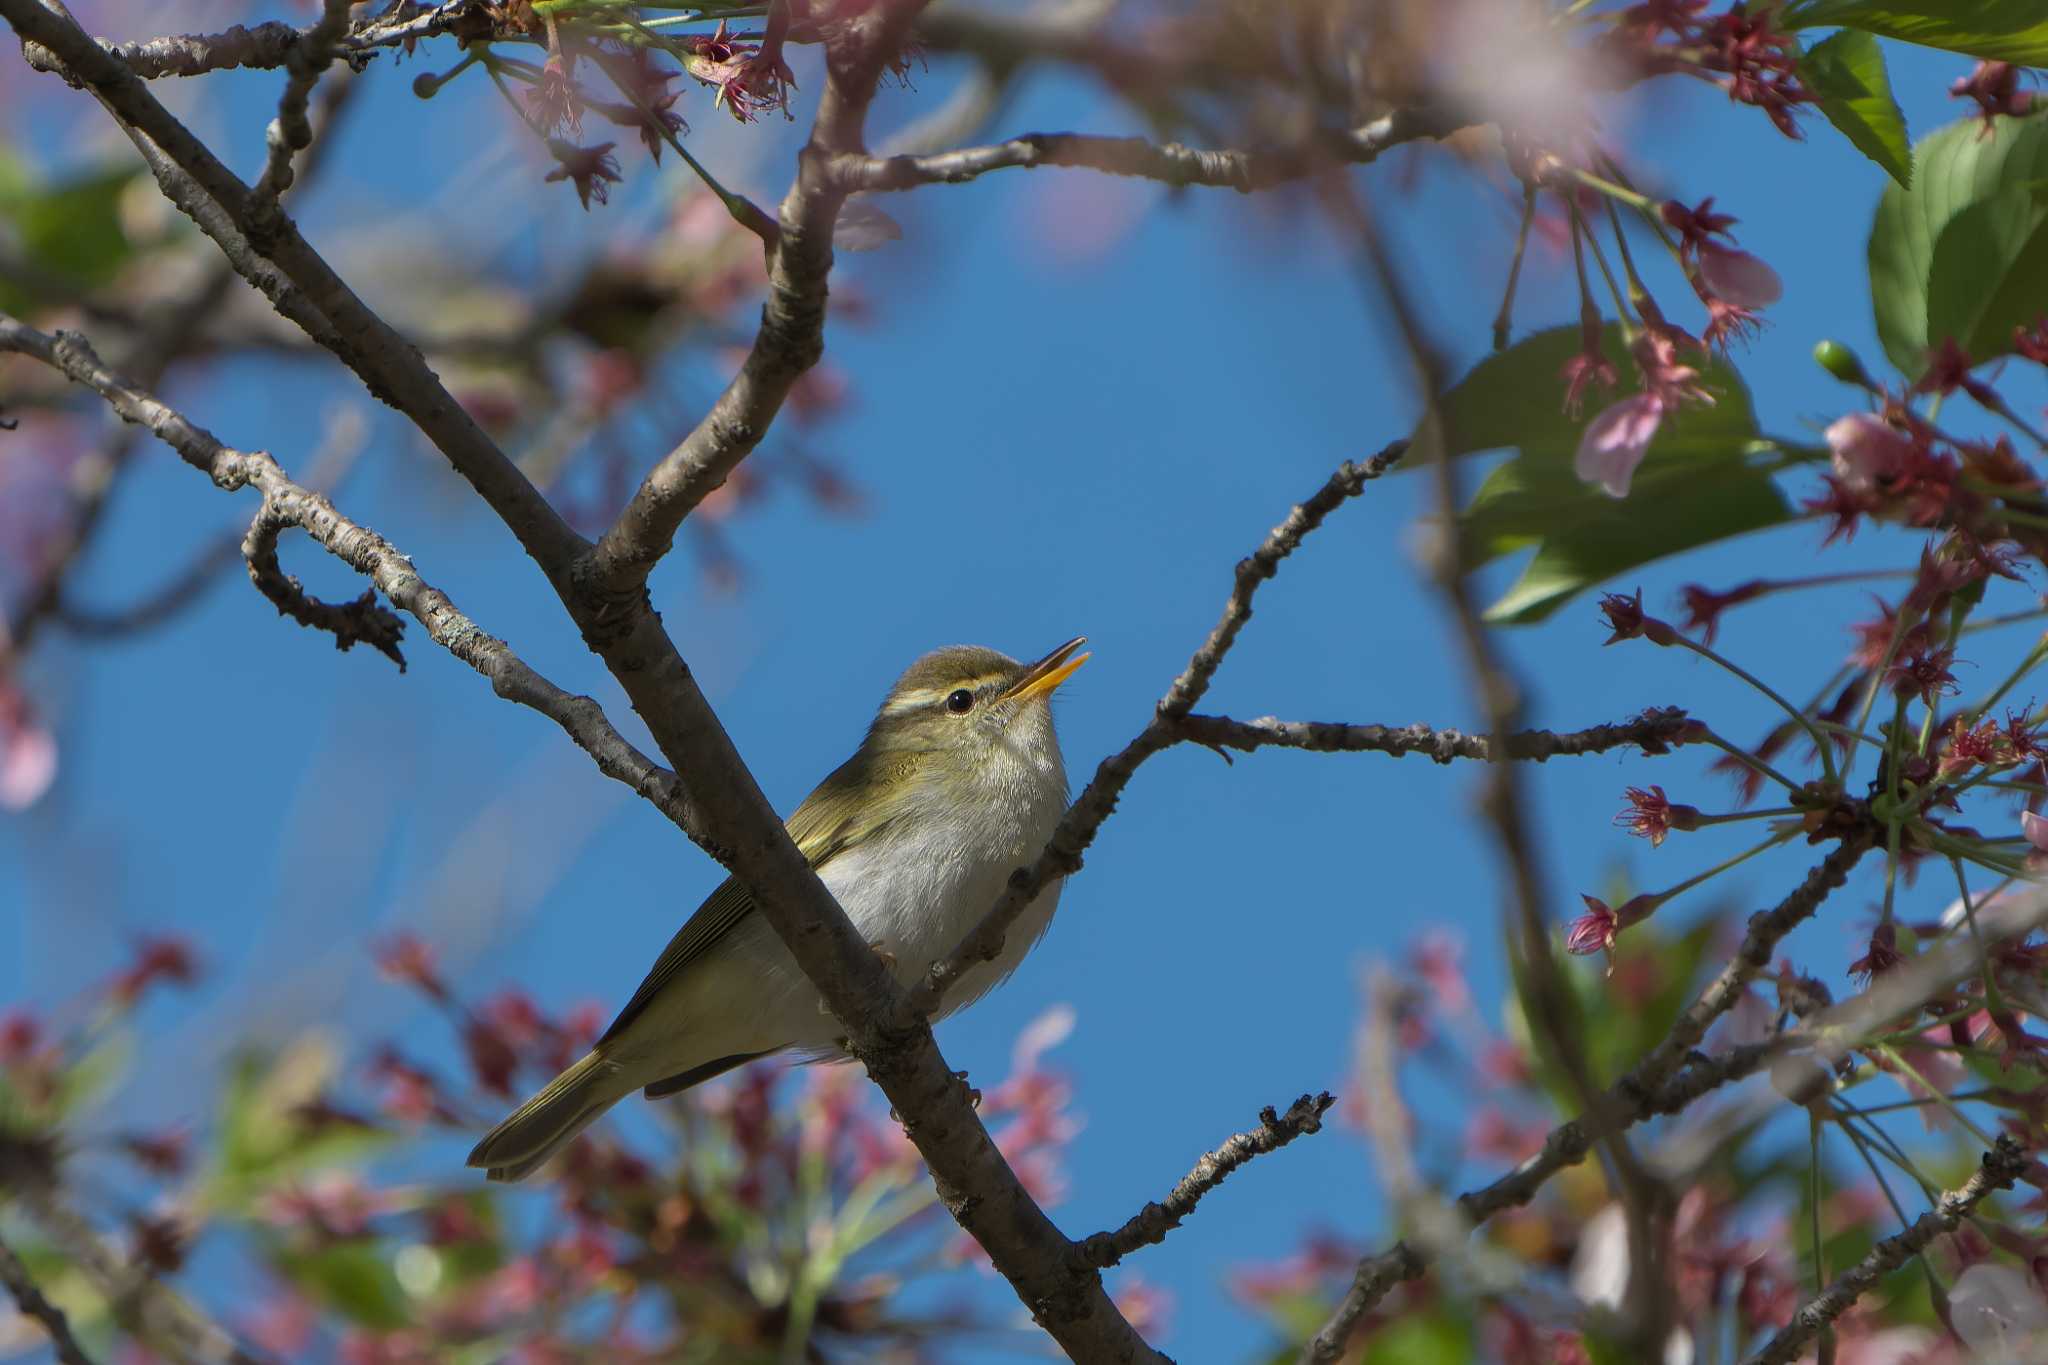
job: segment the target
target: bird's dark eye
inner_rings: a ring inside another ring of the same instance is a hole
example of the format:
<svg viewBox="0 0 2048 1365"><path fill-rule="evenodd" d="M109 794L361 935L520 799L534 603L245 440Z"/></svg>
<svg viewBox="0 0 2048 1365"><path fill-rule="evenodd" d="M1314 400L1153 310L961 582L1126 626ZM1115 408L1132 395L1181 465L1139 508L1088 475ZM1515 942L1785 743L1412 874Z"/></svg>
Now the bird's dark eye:
<svg viewBox="0 0 2048 1365"><path fill-rule="evenodd" d="M974 694L965 688L953 691L944 701L948 710L956 714L964 714L974 706Z"/></svg>

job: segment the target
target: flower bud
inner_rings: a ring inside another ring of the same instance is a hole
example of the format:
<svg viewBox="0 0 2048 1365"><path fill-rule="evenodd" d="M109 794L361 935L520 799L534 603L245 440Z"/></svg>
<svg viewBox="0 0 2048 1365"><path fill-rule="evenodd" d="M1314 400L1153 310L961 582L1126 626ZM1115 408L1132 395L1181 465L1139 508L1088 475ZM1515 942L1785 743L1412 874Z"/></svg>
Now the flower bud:
<svg viewBox="0 0 2048 1365"><path fill-rule="evenodd" d="M1813 356L1816 362L1833 377L1844 383L1868 389L1876 387L1853 349L1838 341L1826 339L1814 345Z"/></svg>

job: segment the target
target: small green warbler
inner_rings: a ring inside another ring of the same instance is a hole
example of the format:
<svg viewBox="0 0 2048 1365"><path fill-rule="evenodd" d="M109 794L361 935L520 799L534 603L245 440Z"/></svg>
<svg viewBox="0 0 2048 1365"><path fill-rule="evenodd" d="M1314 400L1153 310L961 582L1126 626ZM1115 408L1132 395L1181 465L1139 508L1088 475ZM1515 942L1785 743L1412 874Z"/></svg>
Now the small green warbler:
<svg viewBox="0 0 2048 1365"><path fill-rule="evenodd" d="M942 648L915 661L890 690L856 753L821 783L785 823L789 834L853 922L907 987L950 951L997 901L1011 871L1039 854L1066 806L1066 777L1049 707L1052 692L1087 660L1078 637L1028 665L979 646ZM792 1049L813 1058L835 1054L838 1026L743 884L729 877L689 918L596 1046L482 1139L467 1160L496 1180L519 1180L532 1173L616 1102L638 1089L652 1099L672 1095L759 1057ZM942 1016L972 1002L1012 972L1044 932L1060 897L1059 881L1049 884L1015 922L998 959L975 967L948 993Z"/></svg>

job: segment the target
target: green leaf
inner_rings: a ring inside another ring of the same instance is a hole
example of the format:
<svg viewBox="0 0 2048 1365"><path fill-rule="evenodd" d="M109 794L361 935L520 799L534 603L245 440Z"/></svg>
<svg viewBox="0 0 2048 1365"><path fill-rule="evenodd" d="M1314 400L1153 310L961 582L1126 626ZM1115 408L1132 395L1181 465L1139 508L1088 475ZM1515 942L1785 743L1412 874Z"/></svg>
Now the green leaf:
<svg viewBox="0 0 2048 1365"><path fill-rule="evenodd" d="M1360 1365L1461 1365L1473 1358L1474 1344L1470 1320L1450 1305L1443 1305L1426 1316L1412 1315L1400 1318L1374 1333L1361 1359Z"/></svg>
<svg viewBox="0 0 2048 1365"><path fill-rule="evenodd" d="M276 1251L275 1268L299 1289L359 1325L380 1331L390 1331L406 1326L411 1319L411 1308L384 1249L373 1241L342 1242L310 1250L291 1248Z"/></svg>
<svg viewBox="0 0 2048 1365"><path fill-rule="evenodd" d="M1622 933L1616 940L1611 977L1604 957L1576 958L1562 956L1562 924L1555 940L1569 997L1563 1003L1584 1043L1596 1084L1609 1085L1654 1048L1695 993L1714 944L1725 940L1729 916L1717 909L1678 929L1666 924L1669 908ZM1544 1037L1539 1037L1530 1023L1535 1011L1534 986L1518 935L1510 930L1506 946L1514 990L1503 1005L1503 1030L1533 1060L1535 1079L1563 1115L1580 1110L1579 1095ZM1608 903L1619 906L1634 892L1620 884L1606 887ZM1576 900L1570 908L1560 907L1560 918L1566 924L1579 910Z"/></svg>
<svg viewBox="0 0 2048 1365"><path fill-rule="evenodd" d="M2009 184L1958 214L1942 231L1936 243L1929 274L1927 335L1932 343L1953 335L1978 362L2010 352L2016 326L2029 325L2048 311L2048 181Z"/></svg>
<svg viewBox="0 0 2048 1365"><path fill-rule="evenodd" d="M1571 466L1586 419L1563 413L1560 372L1581 344L1576 326L1534 334L1509 350L1486 358L1446 394L1440 408L1447 433L1418 432L1416 467L1440 448L1457 455L1512 446L1520 454L1492 471L1460 517L1468 568L1532 546L1538 551L1518 582L1487 613L1491 620L1525 622L1541 619L1581 590L1664 556L1790 519L1790 510L1767 473L1752 462L1757 430L1747 391L1735 370L1718 360L1701 363L1703 385L1718 399L1712 407L1693 407L1667 417L1625 500L1580 482ZM1610 359L1625 355L1617 328L1605 340Z"/></svg>
<svg viewBox="0 0 2048 1365"><path fill-rule="evenodd" d="M18 277L0 276L0 308L25 311L30 303L53 293L92 288L108 283L134 253L117 213L120 196L138 173L132 166L94 170L54 182L36 179L25 164L0 150L0 241L9 241L21 268ZM15 264L1 255L0 264Z"/></svg>
<svg viewBox="0 0 2048 1365"><path fill-rule="evenodd" d="M1999 119L1987 134L1981 121L1965 120L1939 130L1920 142L1914 152L1915 182L1910 189L1887 185L1874 218L1867 252L1877 333L1893 365L1911 380L1923 374L1930 345L1952 334L1977 356L1976 341L1987 345L1986 355L2001 353L2009 346L2011 323L2048 309L2040 235L2040 205L2030 183L2048 180L2048 119ZM2006 335L1990 337L2001 326Z"/></svg>
<svg viewBox="0 0 2048 1365"><path fill-rule="evenodd" d="M1912 160L1905 120L1893 96L1884 57L1876 38L1860 30L1844 29L1809 50L1800 60L1801 73L1808 88L1816 94L1823 115L1855 146L1903 186L1911 184Z"/></svg>
<svg viewBox="0 0 2048 1365"><path fill-rule="evenodd" d="M321 1098L338 1065L333 1047L323 1039L307 1035L272 1057L251 1053L238 1058L224 1093L220 1118L217 1166L203 1193L207 1206L240 1213L280 1180L312 1170L357 1160L394 1139L385 1131L337 1122L311 1127L298 1115L301 1107Z"/></svg>
<svg viewBox="0 0 2048 1365"><path fill-rule="evenodd" d="M1839 26L1915 44L1960 52L1983 59L2009 61L2027 65L2048 65L2048 15L2039 0L1817 0L1788 10L1781 25L1789 30Z"/></svg>

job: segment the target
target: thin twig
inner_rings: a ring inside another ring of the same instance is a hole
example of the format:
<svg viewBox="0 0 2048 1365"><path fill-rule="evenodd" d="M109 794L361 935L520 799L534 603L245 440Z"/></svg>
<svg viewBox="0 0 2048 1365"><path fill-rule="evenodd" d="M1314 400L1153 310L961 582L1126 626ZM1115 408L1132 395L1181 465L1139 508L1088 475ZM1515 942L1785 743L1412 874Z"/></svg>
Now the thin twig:
<svg viewBox="0 0 2048 1365"><path fill-rule="evenodd" d="M1271 746L1318 752L1375 752L1397 757L1418 753L1442 765L1461 758L1488 762L1496 755L1492 737L1417 724L1403 727L1325 722L1284 721L1270 716L1244 721L1226 717L1192 714L1182 718L1177 727L1183 739L1204 745L1248 752ZM1551 758L1597 754L1634 745L1646 754L1664 754L1692 740L1694 723L1680 707L1648 709L1634 720L1568 732L1528 730L1509 735L1503 749L1508 759L1542 762Z"/></svg>
<svg viewBox="0 0 2048 1365"><path fill-rule="evenodd" d="M89 89L143 151L167 196L217 242L234 267L284 314L356 372L373 395L404 412L478 491L553 581L586 548L583 541L453 397L410 344L368 307L301 235L290 216L261 200L153 96L146 83L82 32L72 21L35 0L0 0L0 13L24 40L42 45L51 69Z"/></svg>
<svg viewBox="0 0 2048 1365"><path fill-rule="evenodd" d="M286 22L272 20L249 26L237 24L219 32L165 35L123 43L97 40L100 47L143 79L196 76L236 68L269 69L288 66L308 33ZM432 10L390 22L378 16L339 32L335 45L353 69L361 70L378 49L405 45L460 29L466 36L501 41L531 41L523 34L496 24L478 0L450 0ZM41 42L25 41L22 49L31 68L64 75L64 62Z"/></svg>
<svg viewBox="0 0 2048 1365"><path fill-rule="evenodd" d="M0 313L0 352L15 352L40 360L97 393L125 420L146 427L223 489L255 488L265 499L250 539L272 547L277 529L299 526L326 549L372 579L377 588L420 623L430 637L488 679L499 696L531 708L555 721L609 775L646 797L687 828L699 821L674 776L651 762L614 729L595 700L566 693L531 668L502 641L484 632L417 573L410 560L377 534L344 518L325 496L291 481L270 455L227 448L209 432L110 372L84 339L68 332L49 336ZM264 584L261 567L252 560L252 575L278 605L307 623L334 630L324 613L341 610L313 602L304 615L293 608L296 584ZM397 621L361 624L375 644ZM389 612L358 600L364 614Z"/></svg>
<svg viewBox="0 0 2048 1365"><path fill-rule="evenodd" d="M1699 1058L1653 1094L1625 1101L1617 1086L1607 1097L1627 1107L1603 1106L1609 1116L1602 1121L1584 1114L1552 1129L1539 1150L1512 1171L1485 1186L1461 1194L1451 1203L1467 1227L1476 1227L1505 1210L1526 1204L1549 1178L1582 1161L1602 1136L1627 1129L1652 1117L1680 1112L1713 1090L1754 1074L1777 1051L1772 1043L1738 1047L1718 1059ZM1421 1276L1436 1256L1451 1248L1436 1245L1416 1247L1404 1240L1360 1261L1337 1308L1300 1353L1300 1361L1322 1364L1339 1359L1356 1324L1398 1284Z"/></svg>
<svg viewBox="0 0 2048 1365"><path fill-rule="evenodd" d="M275 211L278 197L294 183L293 157L311 145L315 133L307 113L311 94L317 81L335 59L337 43L348 22L353 0L323 0L323 14L287 52L286 61L289 77L275 117L266 129L266 163L253 192L253 212L263 218Z"/></svg>
<svg viewBox="0 0 2048 1365"><path fill-rule="evenodd" d="M269 1365L269 1357L249 1349L194 1303L110 1246L91 1225L59 1198L55 1181L19 1181L8 1186L6 1192L38 1229L102 1295L114 1318L151 1350L180 1365Z"/></svg>
<svg viewBox="0 0 2048 1365"><path fill-rule="evenodd" d="M1473 124L1469 117L1445 106L1400 108L1362 127L1328 134L1300 148L1285 151L1207 150L1133 137L1116 137L1066 132L1022 134L999 143L920 156L873 157L846 155L834 158L827 169L834 180L847 191L900 191L931 184L963 182L1002 168L1068 167L1152 180L1169 185L1222 187L1248 194L1317 174L1337 166L1367 164L1392 148L1414 141L1442 138Z"/></svg>
<svg viewBox="0 0 2048 1365"><path fill-rule="evenodd" d="M115 431L77 469L68 526L43 560L13 619L0 622L0 669L29 649L43 622L76 610L66 599L66 586L74 566L89 552L141 433L125 426ZM193 338L232 297L235 271L227 261L216 259L193 286L145 310L128 324L139 335L118 360L118 368L146 389L160 386L174 363L194 357ZM354 83L336 83L322 95L318 124L322 133L304 160L297 183L302 187L326 161L331 131L351 103ZM223 557L208 556L216 564L238 561L239 531L229 541ZM162 155L144 138L145 155Z"/></svg>
<svg viewBox="0 0 2048 1365"><path fill-rule="evenodd" d="M1736 1049L1719 1062L1703 1062L1694 1050L1713 1021L1732 1007L1787 933L1812 915L1872 844L1867 837L1835 847L1775 908L1754 915L1736 956L1680 1017L1665 1041L1576 1118L1552 1130L1541 1149L1509 1174L1454 1201L1468 1223L1475 1226L1507 1208L1527 1203L1551 1176L1582 1159L1599 1137L1610 1131L1620 1131L1656 1113L1676 1112L1710 1089L1750 1073L1780 1049L1777 1043ZM1353 1326L1398 1281L1420 1275L1428 1262L1424 1252L1400 1242L1386 1252L1363 1259L1349 1291L1303 1353L1303 1361L1326 1362L1338 1358ZM1406 1272L1388 1278L1393 1267Z"/></svg>
<svg viewBox="0 0 2048 1365"><path fill-rule="evenodd" d="M1093 1234L1077 1245L1083 1261L1099 1268L1111 1267L1136 1250L1159 1243L1190 1214L1202 1198L1253 1157L1276 1151L1299 1137L1321 1131L1322 1117L1335 1101L1329 1093L1299 1096L1282 1115L1269 1106L1261 1111L1259 1127L1237 1134L1206 1155L1175 1186L1163 1202L1150 1202L1117 1229Z"/></svg>
<svg viewBox="0 0 2048 1365"><path fill-rule="evenodd" d="M1179 741L1181 727L1252 613L1252 600L1260 584L1274 576L1280 565L1330 513L1398 463L1408 447L1405 441L1395 441L1362 463L1345 462L1311 498L1296 506L1255 551L1236 566L1234 584L1218 624L1162 698L1144 729L1122 750L1103 760L1088 785L1065 813L1046 846L1031 866L1014 870L1000 899L948 955L933 965L912 994L912 1004L927 1015L942 1001L947 990L978 963L994 959L1012 922L1047 884L1079 869L1097 830L1115 809L1122 791L1143 761Z"/></svg>
<svg viewBox="0 0 2048 1365"><path fill-rule="evenodd" d="M1595 1114L1602 1097L1588 1057L1580 1011L1564 977L1550 926L1540 848L1530 828L1517 765L1502 762L1489 765L1480 803L1494 836L1512 893L1511 921L1523 966L1523 1003L1533 1035L1557 1063L1581 1108ZM1440 533L1430 565L1453 622L1477 700L1502 749L1521 720L1524 691L1509 662L1494 645L1464 572L1462 465L1441 452L1432 462ZM1613 1129L1604 1138L1611 1178L1627 1212L1632 1267L1626 1327L1637 1355L1661 1353L1674 1311L1668 1279L1662 1268L1664 1241L1660 1228L1673 1202L1667 1189L1640 1161L1624 1133ZM1423 429L1445 434L1442 400L1448 377L1405 273L1398 268L1379 230L1375 213L1346 186L1331 182L1324 191L1340 225L1356 233L1366 271L1411 362L1421 400Z"/></svg>
<svg viewBox="0 0 2048 1365"><path fill-rule="evenodd" d="M65 1313L44 1295L34 1281L27 1268L4 1239L0 1239L0 1284L4 1284L22 1313L40 1323L49 1337L56 1357L64 1365L95 1365L74 1336Z"/></svg>
<svg viewBox="0 0 2048 1365"><path fill-rule="evenodd" d="M1911 1226L1877 1243L1856 1265L1849 1267L1795 1313L1790 1323L1745 1361L1745 1365L1788 1365L1803 1353L1807 1344L1839 1318L1888 1274L1910 1261L1941 1235L1954 1231L1991 1192L2010 1188L2030 1164L2028 1156L2012 1136L2000 1134L1992 1150L1983 1154L1981 1165L1963 1186L1943 1194L1933 1209L1921 1215Z"/></svg>

